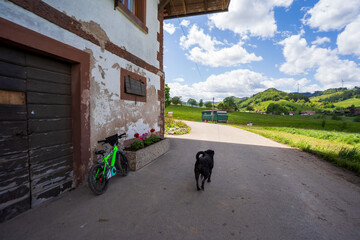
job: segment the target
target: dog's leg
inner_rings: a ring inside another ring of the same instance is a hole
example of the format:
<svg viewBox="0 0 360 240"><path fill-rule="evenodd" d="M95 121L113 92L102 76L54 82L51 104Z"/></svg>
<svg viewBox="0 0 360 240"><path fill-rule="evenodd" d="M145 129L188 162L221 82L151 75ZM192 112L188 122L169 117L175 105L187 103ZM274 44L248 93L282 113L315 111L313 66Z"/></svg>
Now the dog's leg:
<svg viewBox="0 0 360 240"><path fill-rule="evenodd" d="M204 188L204 184L206 180L208 177L208 175L206 175L203 177L201 189L204 191L205 189Z"/></svg>
<svg viewBox="0 0 360 240"><path fill-rule="evenodd" d="M195 173L196 185L198 192L200 189L198 182L199 176L200 175L198 171L195 170Z"/></svg>
<svg viewBox="0 0 360 240"><path fill-rule="evenodd" d="M208 182L211 182L211 178L212 170L210 169L209 173Z"/></svg>

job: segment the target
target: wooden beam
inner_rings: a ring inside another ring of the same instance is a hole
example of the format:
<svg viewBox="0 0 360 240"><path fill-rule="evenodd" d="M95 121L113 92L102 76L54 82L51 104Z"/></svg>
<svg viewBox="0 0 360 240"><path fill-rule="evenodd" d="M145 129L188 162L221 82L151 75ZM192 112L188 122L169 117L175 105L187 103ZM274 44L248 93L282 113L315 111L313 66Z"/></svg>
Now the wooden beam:
<svg viewBox="0 0 360 240"><path fill-rule="evenodd" d="M183 2L184 14L187 14L186 5L186 4L185 0L181 1Z"/></svg>
<svg viewBox="0 0 360 240"><path fill-rule="evenodd" d="M204 8L206 12L208 9L208 0L204 0Z"/></svg>
<svg viewBox="0 0 360 240"><path fill-rule="evenodd" d="M164 7L171 1L169 0L161 0L158 6L158 11L163 11Z"/></svg>

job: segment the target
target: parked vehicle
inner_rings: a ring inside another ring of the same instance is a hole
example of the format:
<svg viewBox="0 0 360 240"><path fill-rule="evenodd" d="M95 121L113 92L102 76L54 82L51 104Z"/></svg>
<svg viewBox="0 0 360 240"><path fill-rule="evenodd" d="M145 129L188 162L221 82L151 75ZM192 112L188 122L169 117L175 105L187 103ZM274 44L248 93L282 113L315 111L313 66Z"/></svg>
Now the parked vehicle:
<svg viewBox="0 0 360 240"><path fill-rule="evenodd" d="M95 194L100 195L104 193L107 189L109 181L109 179L113 177L118 174L125 176L127 176L129 171L129 166L127 158L123 151L119 149L117 145L120 138L125 137L126 133L120 135L116 134L107 138L103 140L98 141L98 143L109 144L112 148L110 152L104 157L107 151L107 148L102 149L94 152L98 155L102 155L103 159L98 163L91 167L88 176L88 183L90 188Z"/></svg>
<svg viewBox="0 0 360 240"><path fill-rule="evenodd" d="M222 122L226 123L228 119L228 116L226 111L216 110L204 110L206 111L202 111L202 119L203 123L206 119L207 122L212 122L210 121L217 122Z"/></svg>

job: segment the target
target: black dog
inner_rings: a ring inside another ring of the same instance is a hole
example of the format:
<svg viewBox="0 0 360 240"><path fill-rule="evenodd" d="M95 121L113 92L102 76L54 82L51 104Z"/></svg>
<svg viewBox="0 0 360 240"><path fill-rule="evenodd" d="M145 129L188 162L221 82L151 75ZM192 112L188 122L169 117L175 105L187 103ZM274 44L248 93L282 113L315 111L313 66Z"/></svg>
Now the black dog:
<svg viewBox="0 0 360 240"><path fill-rule="evenodd" d="M206 150L205 152L201 151L196 154L196 161L194 169L196 182L197 190L199 191L200 189L198 183L199 176L202 175L203 179L202 182L201 189L204 190L204 184L206 179L208 179L208 182L211 182L211 177L212 171L214 164L214 151L212 150Z"/></svg>

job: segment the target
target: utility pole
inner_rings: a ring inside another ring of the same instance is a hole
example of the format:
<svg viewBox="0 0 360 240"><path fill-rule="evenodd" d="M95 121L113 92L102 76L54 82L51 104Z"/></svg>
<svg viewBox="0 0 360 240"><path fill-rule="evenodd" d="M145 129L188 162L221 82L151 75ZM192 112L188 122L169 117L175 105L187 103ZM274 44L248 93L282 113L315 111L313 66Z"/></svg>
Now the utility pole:
<svg viewBox="0 0 360 240"><path fill-rule="evenodd" d="M297 83L298 88L297 89L298 94L299 92L299 83Z"/></svg>
<svg viewBox="0 0 360 240"><path fill-rule="evenodd" d="M343 89L343 85L344 81L341 77L342 87Z"/></svg>
<svg viewBox="0 0 360 240"><path fill-rule="evenodd" d="M214 121L213 117L214 119L214 96L213 98L213 102L212 115L212 123Z"/></svg>

